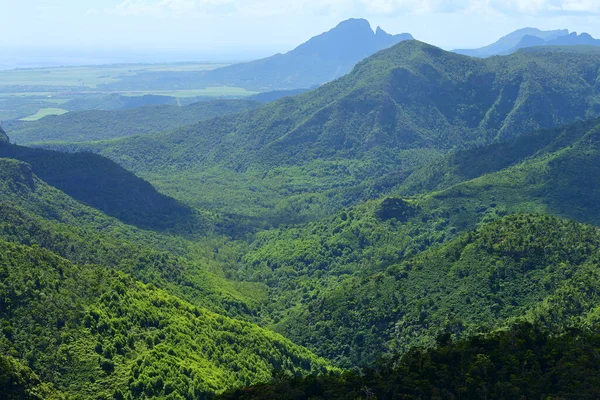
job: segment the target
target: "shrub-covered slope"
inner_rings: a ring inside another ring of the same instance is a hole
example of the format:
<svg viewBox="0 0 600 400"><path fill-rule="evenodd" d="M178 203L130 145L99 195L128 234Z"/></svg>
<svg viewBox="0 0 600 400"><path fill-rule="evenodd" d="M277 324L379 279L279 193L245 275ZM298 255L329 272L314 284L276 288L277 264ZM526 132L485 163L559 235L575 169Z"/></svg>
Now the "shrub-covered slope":
<svg viewBox="0 0 600 400"><path fill-rule="evenodd" d="M430 230L414 221L401 222L394 219L378 225L376 220L355 215L331 224L331 228L315 227L294 240L290 232L268 242L256 253L247 256L248 270L270 285L272 293L276 329L296 341L346 367L374 362L378 355L393 350L404 352L416 345L429 344L441 331L462 336L487 328L502 326L512 320L526 315L559 328L586 317L592 308L599 305L598 271L600 236L597 228L551 217L526 214L506 217L411 257L406 257L419 245L425 248L428 242L444 232Z"/></svg>
<svg viewBox="0 0 600 400"><path fill-rule="evenodd" d="M120 222L78 202L56 189L48 185L33 174L30 165L15 160L0 159L0 237L8 241L25 245L42 247L76 264L96 264L126 272L142 282L151 283L193 303L223 314L249 319L256 314L263 297L263 289L258 285L246 285L229 282L222 278L218 268L219 262L208 237L206 245L171 235L142 230Z"/></svg>
<svg viewBox="0 0 600 400"><path fill-rule="evenodd" d="M469 285L453 276L446 282L431 258L422 268L434 268L416 284L409 278L416 275L409 260L430 247L435 248L465 232L509 214L525 212L548 213L598 225L600 195L595 184L599 176L598 121L592 121L522 136L510 142L455 153L414 173L399 190L419 195L409 199L391 198L368 202L341 212L334 216L299 227L274 230L260 234L244 260L245 269L230 272L232 277L239 273L243 278L267 283L275 300L271 305L273 320L281 331L302 343L320 343L318 351L347 365L364 363L364 356L373 360L376 353L391 336L382 335L382 331L393 332L397 319L388 319L396 306L397 315L412 314L411 324L437 329L454 326L452 311L444 308L451 300L429 292L437 280L455 295L470 292L470 288L451 286L455 283ZM503 221L513 227L515 235L527 235L532 244L540 234L548 240L545 253L557 255L564 240L566 249L580 249L596 236L597 228L586 228L586 234L552 236L563 229L557 219L548 224L545 217L529 217L514 226L511 217ZM483 316L471 310L463 315L475 318L466 325L460 317L459 331L521 315L545 296L527 304L525 308L516 307L526 296L516 290L513 298L488 304L484 298L472 299L474 306L496 307L506 313L501 318L494 314ZM411 304L406 311L400 308L402 304L398 293L409 290L397 285L396 281L407 284L410 290L422 290L420 302ZM424 331L403 333L401 347L429 338L428 328ZM427 321L417 311L429 307L442 309L443 320ZM398 272L393 279L382 273L393 265L407 263L407 270ZM439 264L450 268L451 257L443 255ZM510 260L497 260L498 266L510 266ZM476 257L469 262L487 264L485 259ZM567 254L562 261L572 264L574 258ZM523 286L526 281L521 277L513 283ZM558 316L554 322L569 320ZM304 323L311 329L299 329ZM331 309L322 310L328 303ZM515 262L522 262L520 254ZM546 266L541 261L537 268Z"/></svg>

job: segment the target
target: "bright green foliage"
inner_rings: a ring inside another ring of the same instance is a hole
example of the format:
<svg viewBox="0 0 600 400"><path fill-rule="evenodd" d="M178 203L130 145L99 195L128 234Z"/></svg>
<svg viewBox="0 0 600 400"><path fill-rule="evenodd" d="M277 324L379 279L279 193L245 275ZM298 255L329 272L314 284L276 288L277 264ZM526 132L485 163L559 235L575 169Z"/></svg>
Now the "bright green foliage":
<svg viewBox="0 0 600 400"><path fill-rule="evenodd" d="M124 110L108 111L94 110L68 113L67 115L56 116L33 122L16 124L10 131L11 140L15 143L23 144L37 142L57 141L76 142L102 140L143 134L154 133L169 130L219 116L236 113L256 107L261 103L245 100L216 100L208 102L201 102L182 107L170 105L162 105L143 107Z"/></svg>
<svg viewBox="0 0 600 400"><path fill-rule="evenodd" d="M12 242L43 247L75 263L82 264L99 264L126 272L146 283L152 283L197 305L201 305L219 313L247 318L258 313L258 303L263 296L260 286L249 288L227 282L213 270L216 254L208 250L206 255L198 254L195 243L181 238L140 230L122 223L75 201L33 175L29 165L14 160L0 159L0 237Z"/></svg>
<svg viewBox="0 0 600 400"><path fill-rule="evenodd" d="M486 335L479 335L455 342L446 335L439 335L435 349L415 349L399 359L382 360L375 369L365 369L362 374L350 372L339 375L333 374L318 377L294 378L281 374L268 384L250 387L223 395L220 399L280 399L284 400L333 399L461 399L597 399L600 395L600 369L597 360L600 350L600 335L597 328L592 330L573 330L558 336L552 335L536 326L523 323L512 326L510 330L499 331Z"/></svg>
<svg viewBox="0 0 600 400"><path fill-rule="evenodd" d="M0 241L0 326L0 347L2 352L22 359L44 380L53 384L70 396L87 397L111 397L116 390L139 397L198 398L201 392L208 394L269 379L272 369L283 369L299 374L326 371L327 363L278 335L249 324L218 315L180 300L152 286L145 286L125 275L106 268L93 266L79 267L40 248L19 246Z"/></svg>

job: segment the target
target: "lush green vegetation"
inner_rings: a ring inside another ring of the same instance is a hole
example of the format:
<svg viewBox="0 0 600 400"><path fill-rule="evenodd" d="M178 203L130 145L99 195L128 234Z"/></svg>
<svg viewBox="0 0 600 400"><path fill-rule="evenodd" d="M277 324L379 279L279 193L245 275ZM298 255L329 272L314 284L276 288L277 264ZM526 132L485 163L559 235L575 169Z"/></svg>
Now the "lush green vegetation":
<svg viewBox="0 0 600 400"><path fill-rule="evenodd" d="M231 283L222 278L219 265L241 250L232 247L228 253L219 254L215 247L226 240L219 237L206 237L203 241L187 240L181 237L141 230L122 223L76 201L42 181L33 174L29 165L14 160L0 159L0 236L7 241L44 248L76 264L97 264L123 271L146 283L151 283L193 303L223 314L255 320L265 293L260 284Z"/></svg>
<svg viewBox="0 0 600 400"><path fill-rule="evenodd" d="M599 55L571 53L529 53L481 60L455 54L415 41L405 41L362 62L348 75L308 93L282 99L254 110L231 117L210 120L171 132L88 144L54 146L59 149L73 151L83 150L101 153L152 182L163 192L196 207L214 207L219 203L223 212L277 222L298 222L288 215L301 216L306 219L320 215L318 209L336 210L355 201L355 193L339 193L354 187L365 198L365 187L391 174L403 174L434 159L456 147L462 148L514 137L541 128L549 128L570 122L599 116L600 100L596 95ZM258 205L253 211L248 209L249 201ZM306 198L319 204L313 208Z"/></svg>
<svg viewBox="0 0 600 400"><path fill-rule="evenodd" d="M426 220L422 211L404 222L395 218L379 222L372 209L361 208L348 213L344 212L322 225L312 224L304 230L283 230L278 233L267 233L244 258L245 279L268 283L272 300L270 307L275 330L345 367L372 363L382 353L393 351L404 352L417 345L429 344L441 331L460 336L503 325L513 319L529 315L534 319L545 318L559 324L584 316L597 302L596 289L599 235L596 228L543 216L527 215L509 216L458 237L441 246L435 245L456 234L456 228L445 218ZM558 306L551 310L545 308L549 302ZM582 293L578 288L583 281L586 287ZM568 307L562 305L568 298L571 302ZM557 313L551 318L546 314Z"/></svg>
<svg viewBox="0 0 600 400"><path fill-rule="evenodd" d="M375 369L366 369L360 374L353 372L301 378L280 374L268 384L253 386L223 395L221 399L277 399L288 400L319 399L457 399L569 399L573 398L592 399L600 397L600 370L597 358L600 350L600 336L597 329L573 329L561 335L553 335L538 326L522 323L513 326L510 330L499 331L486 335L477 335L464 340L454 341L447 335L439 335L435 348L423 348L415 349L401 357L382 360Z"/></svg>
<svg viewBox="0 0 600 400"><path fill-rule="evenodd" d="M19 396L98 398L207 398L231 388L233 398L271 397L308 398L515 398L567 398L575 391L590 399L597 393L597 328L600 323L600 191L595 184L600 172L600 99L598 92L600 53L536 51L480 60L449 53L416 41L407 41L360 62L351 74L307 93L286 97L256 108L246 101L195 104L187 107L158 106L114 112L74 113L30 123L23 137L63 141L42 144L68 153L12 145L0 130L0 198L0 367L1 383ZM127 108L128 102L119 97L87 99L109 108ZM329 371L331 365L354 371L370 366L364 373ZM277 368L283 370L271 384L262 385ZM139 101L161 103L172 99L149 97ZM576 383L566 381L566 370L578 377ZM158 133L203 118L201 122ZM27 127L13 121L9 130ZM209 118L227 109L231 115ZM103 124L120 126L109 131Z"/></svg>
<svg viewBox="0 0 600 400"><path fill-rule="evenodd" d="M9 400L17 400L26 399L24 400L64 399L64 396L51 385L42 382L38 376L29 368L15 358L8 356L0 355L0 387L2 390L2 398Z"/></svg>
<svg viewBox="0 0 600 400"><path fill-rule="evenodd" d="M201 102L182 107L165 105L154 106L115 111L102 111L98 110L77 112L28 123L22 123L11 127L9 132L12 142L21 144L34 142L57 141L75 142L101 140L159 132L169 130L219 116L240 112L255 107L258 103L242 100L216 100L208 102Z"/></svg>
<svg viewBox="0 0 600 400"><path fill-rule="evenodd" d="M42 179L80 201L96 208L127 223L148 229L169 230L189 233L200 232L207 229L206 223L198 213L167 196L160 194L148 183L104 157L90 154L69 154L5 144L0 146L0 157L17 159L28 163Z"/></svg>
<svg viewBox="0 0 600 400"><path fill-rule="evenodd" d="M268 380L273 369L282 369L301 374L327 371L327 363L278 335L249 324L218 315L180 300L161 290L135 282L130 277L107 268L88 265L84 267L77 266L43 249L10 244L0 240L0 274L2 281L0 288L1 331L0 346L2 353L21 358L44 380L51 383L70 396L104 398L131 395L135 397L197 398L202 394L216 393L225 389Z"/></svg>

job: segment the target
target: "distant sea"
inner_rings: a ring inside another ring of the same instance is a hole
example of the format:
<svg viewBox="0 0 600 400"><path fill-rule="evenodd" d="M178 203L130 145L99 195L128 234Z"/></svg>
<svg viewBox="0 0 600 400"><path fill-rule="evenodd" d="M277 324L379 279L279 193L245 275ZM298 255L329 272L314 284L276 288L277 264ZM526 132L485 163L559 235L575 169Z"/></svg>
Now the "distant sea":
<svg viewBox="0 0 600 400"><path fill-rule="evenodd" d="M230 53L194 52L189 51L183 52L161 52L151 53L117 52L113 55L106 52L67 52L42 50L38 51L22 51L14 50L4 51L0 50L0 70L4 70L20 68L39 68L50 67L119 64L152 63L202 62L237 62L265 57L274 53L267 52L256 53L244 51L234 54Z"/></svg>

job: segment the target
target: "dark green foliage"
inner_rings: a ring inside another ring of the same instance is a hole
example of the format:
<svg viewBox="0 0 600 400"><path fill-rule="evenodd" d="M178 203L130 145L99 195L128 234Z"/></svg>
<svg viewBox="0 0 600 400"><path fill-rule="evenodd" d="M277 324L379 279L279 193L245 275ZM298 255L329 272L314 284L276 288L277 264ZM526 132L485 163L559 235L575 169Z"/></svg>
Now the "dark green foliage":
<svg viewBox="0 0 600 400"><path fill-rule="evenodd" d="M123 271L146 283L152 283L193 303L227 315L248 318L257 313L257 301L254 297L261 298L261 287L243 289L240 285L229 284L210 268L219 262L211 246L223 240L219 238L207 239L208 245L188 241L183 238L136 229L81 204L43 182L32 173L29 165L15 160L0 159L0 236L5 240L30 246L40 246L77 264L98 264ZM222 254L220 258L226 259L232 255ZM240 292L251 293L248 297Z"/></svg>
<svg viewBox="0 0 600 400"><path fill-rule="evenodd" d="M64 397L50 385L41 382L38 376L29 368L25 366L20 362L13 358L8 356L0 355L0 397L4 400L28 400L63 399ZM3 329L5 334L10 329L10 325L4 324Z"/></svg>
<svg viewBox="0 0 600 400"><path fill-rule="evenodd" d="M77 142L101 140L159 132L169 130L219 116L240 112L256 107L259 103L246 100L215 100L208 102L201 102L182 107L174 105L165 105L151 106L115 111L103 111L97 110L74 112L59 116L49 116L37 121L27 122L23 121L11 127L10 134L13 143L23 144L35 142L60 141L71 142Z"/></svg>
<svg viewBox="0 0 600 400"><path fill-rule="evenodd" d="M400 198L386 198L381 204L379 210L376 211L378 217L383 220L386 220L394 218L401 222L406 222L408 219L416 214L416 209L414 205L407 201Z"/></svg>
<svg viewBox="0 0 600 400"><path fill-rule="evenodd" d="M508 330L500 331L485 335L479 335L455 342L446 335L439 336L435 349L422 348L413 350L399 359L384 360L374 369L364 369L361 374L350 372L339 375L333 374L318 377L294 378L281 374L270 383L246 388L220 396L219 399L280 399L284 400L323 399L543 399L597 399L600 395L600 335L597 328L590 330L572 330L559 336L551 335L544 330L526 323L521 323Z"/></svg>

